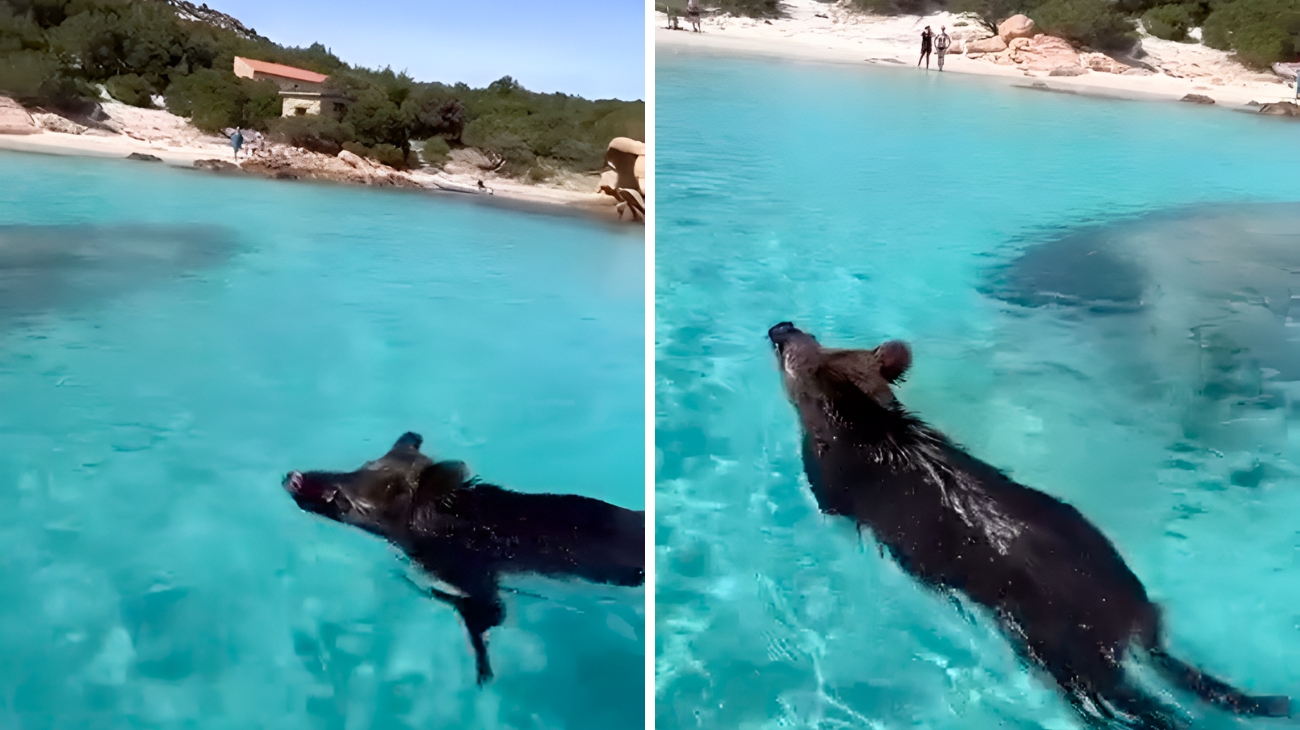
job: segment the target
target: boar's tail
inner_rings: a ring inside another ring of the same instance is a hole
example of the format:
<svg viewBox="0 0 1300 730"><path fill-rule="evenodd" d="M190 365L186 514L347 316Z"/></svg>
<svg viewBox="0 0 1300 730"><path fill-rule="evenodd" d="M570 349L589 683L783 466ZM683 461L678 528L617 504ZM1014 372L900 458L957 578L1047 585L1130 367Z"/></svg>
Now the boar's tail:
<svg viewBox="0 0 1300 730"><path fill-rule="evenodd" d="M1291 702L1288 696L1255 696L1249 695L1179 659L1168 654L1164 649L1157 647L1148 650L1154 665L1169 681L1196 695L1205 701L1222 709L1244 716L1287 718L1291 716Z"/></svg>

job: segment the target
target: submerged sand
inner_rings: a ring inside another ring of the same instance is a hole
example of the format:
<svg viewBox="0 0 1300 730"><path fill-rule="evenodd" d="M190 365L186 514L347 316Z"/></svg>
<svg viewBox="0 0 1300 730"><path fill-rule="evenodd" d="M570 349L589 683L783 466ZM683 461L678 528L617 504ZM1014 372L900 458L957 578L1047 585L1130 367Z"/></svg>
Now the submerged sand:
<svg viewBox="0 0 1300 730"><path fill-rule="evenodd" d="M949 13L937 13L925 16L877 16L860 12L844 2L832 3L815 0L785 0L788 17L769 21L725 16L704 18L701 33L667 29L668 19L664 13L656 13L656 47L668 53L680 49L846 64L880 64L915 69L918 60L920 31L926 26L946 26L954 36L977 33L978 27L970 18ZM1049 68L1017 65L1004 54L984 54L976 58L950 52L943 73L975 74L1013 79L1029 78L1050 88L1086 94L1143 99L1181 99L1188 94L1205 95L1221 105L1242 107L1252 102L1260 104L1295 99L1295 89L1274 74L1253 71L1232 60L1229 53L1194 43L1178 43L1143 35L1141 42L1144 53L1138 60L1148 69L1130 74L1083 69L1075 76L1050 75ZM930 73L938 73L932 61ZM678 21L686 28L685 18Z"/></svg>

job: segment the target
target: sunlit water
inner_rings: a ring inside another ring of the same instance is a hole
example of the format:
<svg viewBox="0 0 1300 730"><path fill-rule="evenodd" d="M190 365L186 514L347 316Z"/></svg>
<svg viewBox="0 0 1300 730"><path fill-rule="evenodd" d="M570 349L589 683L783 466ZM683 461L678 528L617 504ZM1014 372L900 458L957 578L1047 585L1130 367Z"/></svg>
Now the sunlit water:
<svg viewBox="0 0 1300 730"><path fill-rule="evenodd" d="M416 592L394 550L367 534L305 514L281 489L280 480L289 469L350 469L382 454L407 429L424 434L426 453L464 460L485 479L517 490L579 493L643 509L643 245L640 231L420 195L219 177L143 164L1 154L0 173L0 728L265 728L269 729L554 728L602 730L638 725L643 717L644 591L551 584L537 597L506 594L507 622L489 637L497 680L482 691L475 687L472 653L456 613Z"/></svg>
<svg viewBox="0 0 1300 730"><path fill-rule="evenodd" d="M949 601L920 588L846 521L821 516L801 474L796 416L783 395L765 330L788 318L832 346L872 347L890 337L910 341L916 362L901 401L975 453L1023 482L1069 500L1108 534L1165 610L1172 650L1249 690L1300 695L1300 443L1300 328L1292 302L1300 286L1300 126L1218 109L1089 99L1010 87L1004 82L894 69L818 66L676 54L661 49L657 70L657 709L659 728L1071 728L1076 721L1056 692L1022 667L987 618L963 619ZM1238 722L1177 696L1211 728Z"/></svg>

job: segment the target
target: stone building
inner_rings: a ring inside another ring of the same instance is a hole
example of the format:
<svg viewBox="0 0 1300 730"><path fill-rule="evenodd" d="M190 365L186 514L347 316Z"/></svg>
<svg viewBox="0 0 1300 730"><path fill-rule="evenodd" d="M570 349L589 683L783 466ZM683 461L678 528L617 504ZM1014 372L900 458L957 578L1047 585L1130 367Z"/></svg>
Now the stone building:
<svg viewBox="0 0 1300 730"><path fill-rule="evenodd" d="M340 118L350 100L342 93L325 87L326 75L280 64L239 57L234 57L234 72L236 76L257 80L271 80L279 86L282 100L282 116L307 115L325 115L334 118Z"/></svg>

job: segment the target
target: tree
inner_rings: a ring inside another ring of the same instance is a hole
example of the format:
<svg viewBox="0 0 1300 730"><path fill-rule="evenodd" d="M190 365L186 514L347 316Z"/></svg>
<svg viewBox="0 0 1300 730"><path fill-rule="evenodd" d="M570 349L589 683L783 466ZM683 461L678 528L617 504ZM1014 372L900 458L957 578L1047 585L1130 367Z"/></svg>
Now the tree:
<svg viewBox="0 0 1300 730"><path fill-rule="evenodd" d="M355 102L350 105L343 120L357 142L371 147L382 144L389 144L408 151L412 120L398 105L394 104L382 90L376 87L371 87L360 92Z"/></svg>

